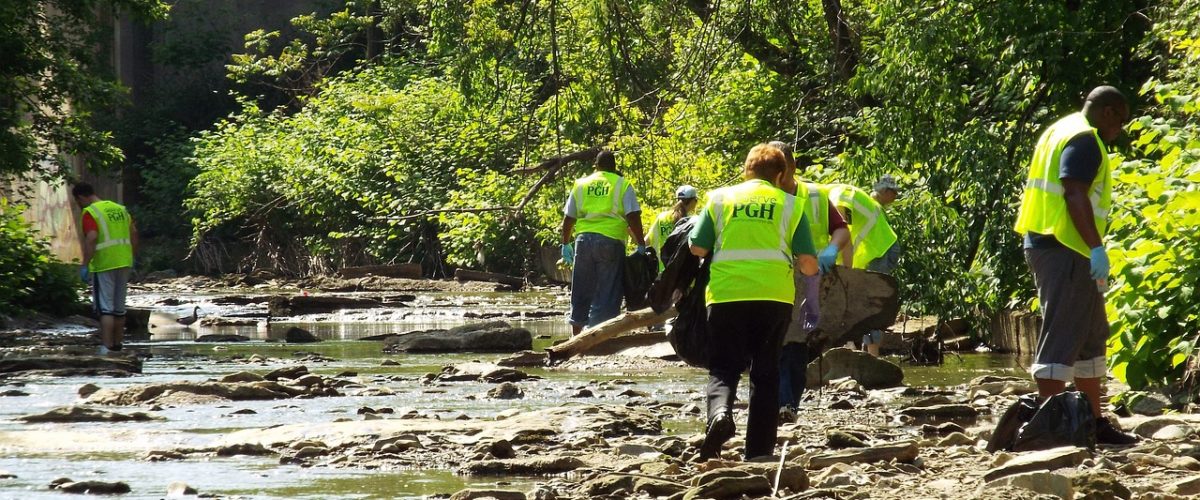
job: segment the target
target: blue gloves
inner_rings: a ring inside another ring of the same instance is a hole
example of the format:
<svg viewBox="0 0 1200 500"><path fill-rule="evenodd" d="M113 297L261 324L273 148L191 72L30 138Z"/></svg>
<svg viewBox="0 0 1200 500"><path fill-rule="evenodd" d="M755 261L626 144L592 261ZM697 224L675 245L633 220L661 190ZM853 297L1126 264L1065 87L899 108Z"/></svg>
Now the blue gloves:
<svg viewBox="0 0 1200 500"><path fill-rule="evenodd" d="M637 245L636 248L636 253L645 253L646 251L646 246L644 245Z"/></svg>
<svg viewBox="0 0 1200 500"><path fill-rule="evenodd" d="M88 283L89 274L88 265L80 265L79 271L79 275L81 282Z"/></svg>
<svg viewBox="0 0 1200 500"><path fill-rule="evenodd" d="M1110 269L1110 262L1103 245L1091 248L1090 255L1090 274L1092 279L1097 280L1107 280Z"/></svg>
<svg viewBox="0 0 1200 500"><path fill-rule="evenodd" d="M819 253L818 258L818 263L820 271L823 274L832 270L836 265L838 253L838 247L834 244L830 244Z"/></svg>
<svg viewBox="0 0 1200 500"><path fill-rule="evenodd" d="M574 251L572 243L566 243L561 246L562 255L562 259L565 264L569 266L573 266L574 260Z"/></svg>

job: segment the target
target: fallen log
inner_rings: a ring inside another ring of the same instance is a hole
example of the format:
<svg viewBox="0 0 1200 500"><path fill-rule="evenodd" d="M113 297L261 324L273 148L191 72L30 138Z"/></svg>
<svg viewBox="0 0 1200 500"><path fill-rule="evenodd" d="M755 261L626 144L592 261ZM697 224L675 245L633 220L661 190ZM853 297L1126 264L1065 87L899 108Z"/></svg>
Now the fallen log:
<svg viewBox="0 0 1200 500"><path fill-rule="evenodd" d="M455 279L459 281L478 281L493 282L520 288L524 285L525 280L521 278L498 273L487 272L464 269L459 269L455 271Z"/></svg>
<svg viewBox="0 0 1200 500"><path fill-rule="evenodd" d="M674 307L660 314L655 313L651 308L631 312L627 312L593 327L584 330L567 341L546 348L550 363L560 362L586 352L607 340L615 338L636 329L662 323L675 317L678 313Z"/></svg>
<svg viewBox="0 0 1200 500"><path fill-rule="evenodd" d="M384 265L374 265L350 267L344 267L338 271L339 275L349 279L366 277L370 275L397 278L418 279L422 279L422 269L420 263L404 263L406 264Z"/></svg>

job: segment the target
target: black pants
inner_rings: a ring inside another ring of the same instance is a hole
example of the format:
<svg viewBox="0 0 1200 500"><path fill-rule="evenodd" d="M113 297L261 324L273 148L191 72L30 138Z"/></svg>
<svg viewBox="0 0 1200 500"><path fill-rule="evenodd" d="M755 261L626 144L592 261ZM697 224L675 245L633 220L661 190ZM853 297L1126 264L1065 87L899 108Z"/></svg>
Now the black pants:
<svg viewBox="0 0 1200 500"><path fill-rule="evenodd" d="M777 434L780 344L791 317L792 305L773 301L744 301L715 304L708 307L708 317L711 339L715 346L710 361L707 400L709 422L720 410L733 408L738 384L742 373L750 368L750 396L745 455L747 459L773 454Z"/></svg>

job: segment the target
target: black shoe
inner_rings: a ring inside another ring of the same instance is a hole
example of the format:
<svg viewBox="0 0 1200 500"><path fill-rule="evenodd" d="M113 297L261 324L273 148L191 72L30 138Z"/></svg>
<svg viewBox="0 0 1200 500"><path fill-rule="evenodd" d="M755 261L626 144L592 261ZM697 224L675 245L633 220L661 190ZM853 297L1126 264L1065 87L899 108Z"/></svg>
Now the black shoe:
<svg viewBox="0 0 1200 500"><path fill-rule="evenodd" d="M720 411L709 423L703 444L701 446L699 457L701 461L719 457L723 445L735 435L735 426L730 411Z"/></svg>
<svg viewBox="0 0 1200 500"><path fill-rule="evenodd" d="M798 419L797 412L795 408L788 406L781 406L778 415L778 426L787 423L795 423Z"/></svg>
<svg viewBox="0 0 1200 500"><path fill-rule="evenodd" d="M123 343L118 343L108 349L113 352L118 352L122 351L123 347Z"/></svg>
<svg viewBox="0 0 1200 500"><path fill-rule="evenodd" d="M1102 417L1096 419L1096 444L1125 446L1135 444L1140 441L1138 436L1125 432L1115 425L1107 418Z"/></svg>

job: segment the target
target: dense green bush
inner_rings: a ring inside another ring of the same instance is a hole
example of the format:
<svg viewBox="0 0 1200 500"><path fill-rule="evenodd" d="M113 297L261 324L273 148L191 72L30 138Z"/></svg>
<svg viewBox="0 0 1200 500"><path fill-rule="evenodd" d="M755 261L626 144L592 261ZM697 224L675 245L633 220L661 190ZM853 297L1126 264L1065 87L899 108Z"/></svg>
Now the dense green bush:
<svg viewBox="0 0 1200 500"><path fill-rule="evenodd" d="M56 314L65 314L77 310L79 305L79 292L82 287L77 274L77 266L59 263L51 257L48 245L22 217L23 206L10 203L7 198L0 197L0 313L11 314L27 309Z"/></svg>

